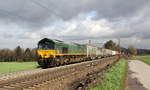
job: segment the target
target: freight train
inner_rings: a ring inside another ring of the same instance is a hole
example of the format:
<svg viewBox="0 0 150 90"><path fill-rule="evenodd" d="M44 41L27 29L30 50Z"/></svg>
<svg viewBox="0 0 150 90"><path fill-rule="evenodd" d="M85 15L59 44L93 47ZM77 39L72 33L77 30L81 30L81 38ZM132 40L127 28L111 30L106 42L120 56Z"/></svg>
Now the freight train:
<svg viewBox="0 0 150 90"><path fill-rule="evenodd" d="M75 43L71 43L58 40L45 38L41 40L38 43L38 48L37 52L38 56L38 64L43 68L58 66L72 63L87 61L101 58L113 56L117 55L119 53L116 51L114 51L107 49L95 46L89 45L84 45Z"/></svg>

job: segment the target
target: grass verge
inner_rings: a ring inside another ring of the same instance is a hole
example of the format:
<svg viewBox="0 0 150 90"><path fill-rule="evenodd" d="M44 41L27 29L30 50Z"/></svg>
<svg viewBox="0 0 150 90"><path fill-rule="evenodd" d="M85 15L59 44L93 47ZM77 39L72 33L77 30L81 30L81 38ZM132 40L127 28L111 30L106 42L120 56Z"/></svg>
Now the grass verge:
<svg viewBox="0 0 150 90"><path fill-rule="evenodd" d="M26 70L33 69L37 67L38 66L37 62L0 62L0 74L5 73L14 72Z"/></svg>
<svg viewBox="0 0 150 90"><path fill-rule="evenodd" d="M127 65L127 61L123 59L121 59L121 60L117 62L114 66L111 66L113 67L109 69L104 73L103 73L101 77L102 79L95 88L91 88L90 90L123 90L125 80Z"/></svg>
<svg viewBox="0 0 150 90"><path fill-rule="evenodd" d="M138 60L139 60L145 63L150 65L150 55L139 55L141 56L136 56L135 59Z"/></svg>

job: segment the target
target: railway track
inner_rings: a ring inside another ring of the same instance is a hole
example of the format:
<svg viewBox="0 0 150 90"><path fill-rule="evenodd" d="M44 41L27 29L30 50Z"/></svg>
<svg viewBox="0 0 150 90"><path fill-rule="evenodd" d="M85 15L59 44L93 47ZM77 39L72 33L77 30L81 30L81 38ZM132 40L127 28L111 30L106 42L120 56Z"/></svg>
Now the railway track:
<svg viewBox="0 0 150 90"><path fill-rule="evenodd" d="M2 75L0 78L0 90L69 90L70 88L69 86L75 81L86 77L89 73L92 73L103 69L107 66L114 63L116 60L117 62L118 57L109 57L111 58L107 58L96 60L90 61L74 64L64 66L56 67L57 68L41 69L35 70L22 73L16 73L9 75Z"/></svg>

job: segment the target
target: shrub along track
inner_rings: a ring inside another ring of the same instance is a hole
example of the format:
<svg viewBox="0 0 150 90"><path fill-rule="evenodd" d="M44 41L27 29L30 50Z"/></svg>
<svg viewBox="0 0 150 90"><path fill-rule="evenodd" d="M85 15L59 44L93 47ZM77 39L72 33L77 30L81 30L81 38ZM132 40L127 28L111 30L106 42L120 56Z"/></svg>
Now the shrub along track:
<svg viewBox="0 0 150 90"><path fill-rule="evenodd" d="M0 90L69 90L73 87L71 86L75 81L84 79L88 77L92 73L97 72L104 69L108 66L112 64L119 59L117 58L119 57L109 57L111 58L107 58L96 60L90 61L74 64L63 66L58 67L54 68L44 69L39 69L39 70L26 73L21 73L14 75L12 75L5 77L6 76L0 77ZM75 87L73 88L79 88L77 87L79 86Z"/></svg>

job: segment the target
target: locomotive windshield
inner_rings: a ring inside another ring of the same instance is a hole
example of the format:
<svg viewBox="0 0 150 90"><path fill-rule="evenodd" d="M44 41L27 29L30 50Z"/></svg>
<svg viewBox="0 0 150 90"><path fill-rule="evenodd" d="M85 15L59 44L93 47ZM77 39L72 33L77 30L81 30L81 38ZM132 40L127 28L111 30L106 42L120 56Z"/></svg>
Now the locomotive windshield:
<svg viewBox="0 0 150 90"><path fill-rule="evenodd" d="M50 49L54 49L54 44L49 42L44 42L46 43L39 43L38 45L38 49L42 49L46 50Z"/></svg>

